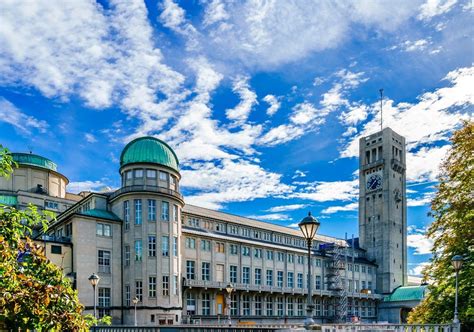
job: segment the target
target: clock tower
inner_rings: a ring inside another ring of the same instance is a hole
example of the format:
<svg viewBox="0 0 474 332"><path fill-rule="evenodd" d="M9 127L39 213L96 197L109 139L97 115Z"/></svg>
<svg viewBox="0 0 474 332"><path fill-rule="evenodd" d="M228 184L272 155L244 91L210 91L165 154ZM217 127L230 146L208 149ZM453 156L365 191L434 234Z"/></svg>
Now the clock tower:
<svg viewBox="0 0 474 332"><path fill-rule="evenodd" d="M380 293L391 293L396 287L407 284L407 247L406 238L407 228L406 205L406 165L405 138L396 133L391 128L386 128L381 131L360 139L359 146L359 240L360 247L366 250L368 259L373 260L378 265L377 272L376 290Z"/></svg>

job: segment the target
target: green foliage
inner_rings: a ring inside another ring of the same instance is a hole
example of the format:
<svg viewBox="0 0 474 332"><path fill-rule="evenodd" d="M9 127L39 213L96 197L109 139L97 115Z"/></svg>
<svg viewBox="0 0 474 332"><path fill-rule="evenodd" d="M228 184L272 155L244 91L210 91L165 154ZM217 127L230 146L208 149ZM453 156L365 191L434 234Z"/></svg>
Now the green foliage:
<svg viewBox="0 0 474 332"><path fill-rule="evenodd" d="M36 243L28 237L32 232L33 227L42 226L45 232L49 220L55 217L49 212L39 212L35 206L31 205L25 210L18 210L13 207L0 205L0 329L6 327L14 329L35 329L39 331L87 331L88 327L98 322L90 315L82 315L84 307L79 303L76 291L72 289L70 281L64 277L61 269L49 261L45 255L43 246ZM0 176L7 176L11 175L13 162L7 149L1 148L0 153Z"/></svg>
<svg viewBox="0 0 474 332"><path fill-rule="evenodd" d="M0 143L0 177L6 177L8 178L13 171L13 167L17 167L17 165L15 161L14 163L12 156L9 152L7 148L4 148Z"/></svg>
<svg viewBox="0 0 474 332"><path fill-rule="evenodd" d="M458 254L464 257L464 264L459 273L459 318L462 324L470 326L474 323L474 199L474 122L466 121L461 129L455 132L451 138L452 148L447 158L442 164L439 182L438 191L431 204L431 215L434 219L427 232L427 236L434 241L431 263L424 269L424 279L431 283L427 297L409 314L409 322L434 323L444 323L453 321L455 290L455 273L451 263L452 257Z"/></svg>

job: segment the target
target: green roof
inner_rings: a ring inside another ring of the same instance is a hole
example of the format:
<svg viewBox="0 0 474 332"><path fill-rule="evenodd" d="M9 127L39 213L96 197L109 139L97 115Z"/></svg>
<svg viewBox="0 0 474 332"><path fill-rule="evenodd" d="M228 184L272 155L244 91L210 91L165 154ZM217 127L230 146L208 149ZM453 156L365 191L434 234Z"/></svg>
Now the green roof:
<svg viewBox="0 0 474 332"><path fill-rule="evenodd" d="M12 153L12 157L14 161L21 165L29 165L43 168L48 169L53 171L57 171L57 166L55 163L48 159L38 155L25 153Z"/></svg>
<svg viewBox="0 0 474 332"><path fill-rule="evenodd" d="M92 210L82 211L84 212L79 212L79 214L83 215L97 218L106 219L117 221L120 221L120 218L113 213L109 211L100 209L90 209Z"/></svg>
<svg viewBox="0 0 474 332"><path fill-rule="evenodd" d="M16 196L8 195L0 195L0 204L5 205L13 206L17 205L17 198Z"/></svg>
<svg viewBox="0 0 474 332"><path fill-rule="evenodd" d="M402 286L397 288L389 295L384 298L384 302L408 301L421 300L424 298L427 286L425 284L421 286Z"/></svg>
<svg viewBox="0 0 474 332"><path fill-rule="evenodd" d="M156 163L173 169L179 173L179 162L177 157L173 150L164 142L156 138L147 136L145 137L138 138L128 143L122 151L120 159L120 165L123 166L134 163Z"/></svg>

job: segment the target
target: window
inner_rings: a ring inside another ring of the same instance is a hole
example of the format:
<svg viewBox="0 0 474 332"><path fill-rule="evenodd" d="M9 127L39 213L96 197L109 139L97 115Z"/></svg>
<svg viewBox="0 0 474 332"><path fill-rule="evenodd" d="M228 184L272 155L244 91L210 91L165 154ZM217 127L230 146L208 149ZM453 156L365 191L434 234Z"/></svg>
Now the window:
<svg viewBox="0 0 474 332"><path fill-rule="evenodd" d="M143 282L141 281L136 281L135 284L135 294L138 298L140 302L143 300Z"/></svg>
<svg viewBox="0 0 474 332"><path fill-rule="evenodd" d="M242 249L242 255L245 256L250 256L250 248L248 247L243 246Z"/></svg>
<svg viewBox="0 0 474 332"><path fill-rule="evenodd" d="M173 221L175 222L178 222L179 220L179 209L177 205L173 205L173 219L174 217Z"/></svg>
<svg viewBox="0 0 474 332"><path fill-rule="evenodd" d="M368 290L372 290L372 281L368 281L367 284L367 288Z"/></svg>
<svg viewBox="0 0 474 332"><path fill-rule="evenodd" d="M168 173L161 171L159 173L159 179L162 181L168 181Z"/></svg>
<svg viewBox="0 0 474 332"><path fill-rule="evenodd" d="M151 235L149 236L148 237L148 256L152 257L156 257L156 236L152 235Z"/></svg>
<svg viewBox="0 0 474 332"><path fill-rule="evenodd" d="M238 282L237 277L237 268L239 267L232 265L230 267L230 282L232 283L236 283Z"/></svg>
<svg viewBox="0 0 474 332"><path fill-rule="evenodd" d="M129 307L131 302L131 298L130 285L125 285L125 306Z"/></svg>
<svg viewBox="0 0 474 332"><path fill-rule="evenodd" d="M196 312L196 301L195 294L189 292L187 293L186 304L187 308L186 309L188 315L194 315Z"/></svg>
<svg viewBox="0 0 474 332"><path fill-rule="evenodd" d="M148 199L148 221L156 221L156 200L150 199Z"/></svg>
<svg viewBox="0 0 474 332"><path fill-rule="evenodd" d="M274 300L270 297L267 297L266 304L266 315L269 316L273 316L273 305L272 300Z"/></svg>
<svg viewBox="0 0 474 332"><path fill-rule="evenodd" d="M273 270L267 270L266 273L266 285L269 286L273 286Z"/></svg>
<svg viewBox="0 0 474 332"><path fill-rule="evenodd" d="M142 259L142 240L135 240L135 261L141 261Z"/></svg>
<svg viewBox="0 0 474 332"><path fill-rule="evenodd" d="M150 178L155 179L157 174L156 170L148 169L147 168L146 173L147 178Z"/></svg>
<svg viewBox="0 0 474 332"><path fill-rule="evenodd" d="M162 276L162 295L165 296L169 296L169 276Z"/></svg>
<svg viewBox="0 0 474 332"><path fill-rule="evenodd" d="M58 203L56 202L49 201L45 201L45 209L53 209L57 210L58 208Z"/></svg>
<svg viewBox="0 0 474 332"><path fill-rule="evenodd" d="M355 272L359 272L359 265L354 265L354 270Z"/></svg>
<svg viewBox="0 0 474 332"><path fill-rule="evenodd" d="M199 222L200 224L200 220L197 218L189 217L188 220L188 226L198 228L200 227Z"/></svg>
<svg viewBox="0 0 474 332"><path fill-rule="evenodd" d="M277 271L277 287L283 287L283 271Z"/></svg>
<svg viewBox="0 0 474 332"><path fill-rule="evenodd" d="M294 309L293 298L288 298L287 301L287 315L290 316L294 316Z"/></svg>
<svg viewBox="0 0 474 332"><path fill-rule="evenodd" d="M126 245L128 246L125 246L125 255L124 253L125 259L125 266L130 266L130 246Z"/></svg>
<svg viewBox="0 0 474 332"><path fill-rule="evenodd" d="M193 249L195 249L196 241L194 238L186 238L186 248Z"/></svg>
<svg viewBox="0 0 474 332"><path fill-rule="evenodd" d="M243 267L242 274L242 283L245 284L250 284L250 267Z"/></svg>
<svg viewBox="0 0 474 332"><path fill-rule="evenodd" d="M255 298L255 315L258 316L262 316L262 296L258 295L256 295Z"/></svg>
<svg viewBox="0 0 474 332"><path fill-rule="evenodd" d="M140 199L136 199L134 200L135 204L135 224L138 225L142 223L142 202Z"/></svg>
<svg viewBox="0 0 474 332"><path fill-rule="evenodd" d="M137 169L133 172L135 173L135 178L142 178L143 176L143 170L139 169Z"/></svg>
<svg viewBox="0 0 474 332"><path fill-rule="evenodd" d="M107 224L97 223L96 226L96 235L101 236L111 237L111 225Z"/></svg>
<svg viewBox="0 0 474 332"><path fill-rule="evenodd" d="M355 292L358 292L359 290L359 280L355 280L355 289L354 287Z"/></svg>
<svg viewBox="0 0 474 332"><path fill-rule="evenodd" d="M65 233L66 237L68 237L72 235L72 223L68 223L70 224L66 224L65 227Z"/></svg>
<svg viewBox="0 0 474 332"><path fill-rule="evenodd" d="M353 265L352 264L348 264L348 270L351 271L353 270Z"/></svg>
<svg viewBox="0 0 474 332"><path fill-rule="evenodd" d="M370 267L367 267L367 273L371 274L372 272L372 267L368 266Z"/></svg>
<svg viewBox="0 0 474 332"><path fill-rule="evenodd" d="M298 298L297 303L297 314L298 316L302 316L304 315L303 308L303 300L302 298Z"/></svg>
<svg viewBox="0 0 474 332"><path fill-rule="evenodd" d="M303 288L303 275L302 273L298 273L297 278L297 287L299 288Z"/></svg>
<svg viewBox="0 0 474 332"><path fill-rule="evenodd" d="M124 212L124 216L125 230L127 230L129 229L130 219L130 212L129 201L124 201L123 204Z"/></svg>
<svg viewBox="0 0 474 332"><path fill-rule="evenodd" d="M169 256L169 238L166 234L165 236L162 236L162 256L167 257Z"/></svg>
<svg viewBox="0 0 474 332"><path fill-rule="evenodd" d="M238 313L237 299L237 295L235 294L234 293L231 297L231 304L230 302L231 310L231 315L232 315L236 316Z"/></svg>
<svg viewBox="0 0 474 332"><path fill-rule="evenodd" d="M316 259L315 262L316 267L321 267L321 259Z"/></svg>
<svg viewBox="0 0 474 332"><path fill-rule="evenodd" d="M363 281L361 281L362 287L362 289L366 289L366 283L363 279Z"/></svg>
<svg viewBox="0 0 474 332"><path fill-rule="evenodd" d="M283 298L284 297L277 297L276 304L277 302L277 315L281 317L284 315Z"/></svg>
<svg viewBox="0 0 474 332"><path fill-rule="evenodd" d="M362 272L362 273L366 273L366 266L364 265L361 266Z"/></svg>
<svg viewBox="0 0 474 332"><path fill-rule="evenodd" d="M206 281L210 281L210 263L208 262L202 262L202 268L201 272L202 276L202 280Z"/></svg>
<svg viewBox="0 0 474 332"><path fill-rule="evenodd" d="M277 261L282 262L284 261L284 254L281 252L277 252Z"/></svg>
<svg viewBox="0 0 474 332"><path fill-rule="evenodd" d="M294 255L292 254L287 254L288 259L288 263L294 263Z"/></svg>
<svg viewBox="0 0 474 332"><path fill-rule="evenodd" d="M187 279L192 280L196 279L195 278L195 262L193 261L186 261L186 275Z"/></svg>
<svg viewBox="0 0 474 332"><path fill-rule="evenodd" d="M259 268L255 268L255 279L254 281L256 285L261 285L261 274L262 270Z"/></svg>
<svg viewBox="0 0 474 332"><path fill-rule="evenodd" d="M230 254L233 255L237 255L238 253L238 246L233 244L231 244L230 247Z"/></svg>
<svg viewBox="0 0 474 332"><path fill-rule="evenodd" d="M315 279L315 289L319 290L320 288L321 290L321 276L316 276Z"/></svg>
<svg viewBox="0 0 474 332"><path fill-rule="evenodd" d="M246 237L250 237L250 229L246 228L242 228L242 236Z"/></svg>
<svg viewBox="0 0 474 332"><path fill-rule="evenodd" d="M243 315L246 316L250 316L250 296L248 295L244 295L243 294L242 299Z"/></svg>
<svg viewBox="0 0 474 332"><path fill-rule="evenodd" d="M98 289L98 304L99 310L98 315L99 313L99 318L101 318L107 315L110 315L111 296L111 292L110 288L106 288L100 287Z"/></svg>
<svg viewBox="0 0 474 332"><path fill-rule="evenodd" d="M178 295L179 284L178 277L179 276L175 275L173 277L173 295Z"/></svg>
<svg viewBox="0 0 474 332"><path fill-rule="evenodd" d="M257 258L262 258L262 249L254 249L254 257Z"/></svg>
<svg viewBox="0 0 474 332"><path fill-rule="evenodd" d="M302 256L298 255L297 258L298 265L299 264L304 264L304 256Z"/></svg>
<svg viewBox="0 0 474 332"><path fill-rule="evenodd" d="M202 315L210 315L210 294L206 293L202 294Z"/></svg>
<svg viewBox="0 0 474 332"><path fill-rule="evenodd" d="M233 226L229 226L229 233L232 234L238 234L238 228L239 227L235 226L231 225Z"/></svg>
<svg viewBox="0 0 474 332"><path fill-rule="evenodd" d="M132 177L132 171L128 171L124 174L126 175L126 179L128 180L132 179L133 175Z"/></svg>
<svg viewBox="0 0 474 332"><path fill-rule="evenodd" d="M266 252L266 256L268 260L273 260L273 251L271 251L267 250Z"/></svg>
<svg viewBox="0 0 474 332"><path fill-rule="evenodd" d="M173 238L173 254L176 258L178 255L178 239L175 235Z"/></svg>
<svg viewBox="0 0 474 332"><path fill-rule="evenodd" d="M156 297L156 276L150 276L148 281L148 285L149 297Z"/></svg>
<svg viewBox="0 0 474 332"><path fill-rule="evenodd" d="M216 224L215 228L217 232L225 232L225 228L223 224L217 223Z"/></svg>
<svg viewBox="0 0 474 332"><path fill-rule="evenodd" d="M223 243L217 242L216 245L216 252L220 253L224 253L225 251L225 244Z"/></svg>
<svg viewBox="0 0 474 332"><path fill-rule="evenodd" d="M294 273L292 272L288 272L287 275L287 287L292 288L294 287Z"/></svg>
<svg viewBox="0 0 474 332"><path fill-rule="evenodd" d="M51 245L51 253L54 254L62 254L62 247L59 245Z"/></svg>
<svg viewBox="0 0 474 332"><path fill-rule="evenodd" d="M170 175L170 185L171 189L176 190L177 180L174 176Z"/></svg>
<svg viewBox="0 0 474 332"><path fill-rule="evenodd" d="M316 315L317 316L321 316L321 301L320 299L316 299L315 301Z"/></svg>
<svg viewBox="0 0 474 332"><path fill-rule="evenodd" d="M111 260L111 252L109 251L102 250L98 250L98 272L103 273L110 273L111 271L111 266L110 268Z"/></svg>
<svg viewBox="0 0 474 332"><path fill-rule="evenodd" d="M169 221L169 203L164 201L162 203L162 208L161 219L164 221Z"/></svg>

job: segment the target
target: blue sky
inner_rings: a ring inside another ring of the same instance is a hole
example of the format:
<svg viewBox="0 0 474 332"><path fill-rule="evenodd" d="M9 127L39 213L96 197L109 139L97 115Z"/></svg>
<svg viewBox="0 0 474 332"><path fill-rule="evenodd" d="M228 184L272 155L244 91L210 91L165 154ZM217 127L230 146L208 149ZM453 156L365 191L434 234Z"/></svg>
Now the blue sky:
<svg viewBox="0 0 474 332"><path fill-rule="evenodd" d="M449 148L448 138L464 118L471 118L474 102L472 8L471 1L441 0L405 1L181 1L132 1L126 5L118 1L71 1L58 4L45 0L22 6L16 1L2 1L0 10L0 143L14 151L32 151L56 161L60 171L70 178L70 191L93 190L119 186L118 159L125 142L142 135L154 135L168 142L176 150L182 166L182 187L186 202L286 225L294 225L310 210L321 220L321 233L341 237L357 233L358 158L357 138L377 131L379 127L378 89L384 88L384 124L407 138L407 155L409 246L409 269L416 274L429 257L430 242L422 234L430 221L427 216L429 200L433 192L439 164Z"/></svg>

